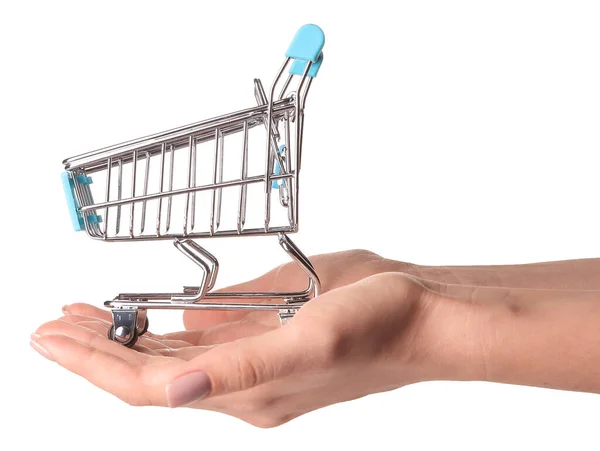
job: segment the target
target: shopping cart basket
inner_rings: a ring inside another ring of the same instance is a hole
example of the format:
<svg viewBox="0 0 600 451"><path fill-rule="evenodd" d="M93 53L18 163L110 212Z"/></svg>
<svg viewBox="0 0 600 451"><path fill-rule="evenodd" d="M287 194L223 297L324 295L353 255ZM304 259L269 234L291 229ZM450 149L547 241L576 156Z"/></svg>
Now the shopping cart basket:
<svg viewBox="0 0 600 451"><path fill-rule="evenodd" d="M286 53L286 58L273 82L268 97L259 79L254 79L254 90L257 106L97 150L65 160L62 178L72 222L76 231L85 230L91 238L107 241L173 240L175 247L201 268L202 276L199 286L185 287L181 293L122 293L103 305L111 309L113 322L108 338L130 347L148 328L147 309L182 309L269 310L278 312L282 325L306 302L319 294L320 282L312 264L287 235L298 231L299 177L301 164L305 101L312 81L316 76L323 60L324 34L318 26L310 24L299 29ZM192 239L197 238L276 235L282 248L307 273L308 285L304 291L279 292L213 292L219 266L217 259ZM288 77L282 76L289 66Z"/></svg>

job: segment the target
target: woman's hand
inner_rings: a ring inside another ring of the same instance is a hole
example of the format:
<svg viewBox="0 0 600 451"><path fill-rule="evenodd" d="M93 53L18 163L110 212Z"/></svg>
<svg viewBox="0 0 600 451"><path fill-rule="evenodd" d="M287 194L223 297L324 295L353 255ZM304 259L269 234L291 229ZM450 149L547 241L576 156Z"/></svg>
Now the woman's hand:
<svg viewBox="0 0 600 451"><path fill-rule="evenodd" d="M465 349L455 353L441 335L449 331L449 326L442 324L436 295L415 279L394 271L402 265L365 251L353 251L315 257L311 259L322 280L323 294L307 303L285 327L279 327L276 315L233 312L185 312L186 331L160 336L149 333L140 338L133 350L106 339L110 317L108 312L83 304L70 305L66 317L42 325L33 337L33 346L47 357L132 405L186 406L223 412L258 426L275 426L320 407L420 381L446 377L463 378L447 369L462 367L455 361L465 355ZM258 291L301 288L307 283L303 272L292 263L233 289Z"/></svg>

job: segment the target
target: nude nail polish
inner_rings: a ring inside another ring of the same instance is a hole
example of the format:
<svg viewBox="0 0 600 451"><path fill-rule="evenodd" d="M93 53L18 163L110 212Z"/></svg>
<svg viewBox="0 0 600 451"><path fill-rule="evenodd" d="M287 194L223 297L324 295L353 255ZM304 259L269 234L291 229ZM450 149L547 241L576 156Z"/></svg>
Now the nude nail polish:
<svg viewBox="0 0 600 451"><path fill-rule="evenodd" d="M207 395L211 389L211 383L210 379L206 373L202 371L190 373L181 376L172 381L166 388L166 394L167 402L169 407L181 407L201 399Z"/></svg>

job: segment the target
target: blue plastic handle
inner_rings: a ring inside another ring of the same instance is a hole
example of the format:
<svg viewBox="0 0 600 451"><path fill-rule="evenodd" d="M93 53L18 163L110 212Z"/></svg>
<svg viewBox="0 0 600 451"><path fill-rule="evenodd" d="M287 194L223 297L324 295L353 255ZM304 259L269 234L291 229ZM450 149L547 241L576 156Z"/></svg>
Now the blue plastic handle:
<svg viewBox="0 0 600 451"><path fill-rule="evenodd" d="M292 58L298 60L316 62L322 51L325 41L325 37L321 28L313 24L308 24L301 27L296 34L286 53L286 57Z"/></svg>
<svg viewBox="0 0 600 451"><path fill-rule="evenodd" d="M302 76L306 67L307 62L299 60L295 60L292 64L289 72L290 74ZM310 67L307 75L312 78L316 77L322 63L323 59L323 54L322 52L316 62L312 63Z"/></svg>

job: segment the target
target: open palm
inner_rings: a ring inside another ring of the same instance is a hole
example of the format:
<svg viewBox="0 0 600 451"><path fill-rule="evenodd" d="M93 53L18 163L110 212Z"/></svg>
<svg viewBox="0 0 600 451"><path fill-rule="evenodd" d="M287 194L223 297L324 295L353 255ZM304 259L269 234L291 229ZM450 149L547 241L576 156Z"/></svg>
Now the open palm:
<svg viewBox="0 0 600 451"><path fill-rule="evenodd" d="M33 336L33 346L52 360L132 405L187 406L223 412L259 426L275 426L319 407L414 382L423 378L408 364L398 373L397 363L408 363L412 355L406 347L416 336L415 308L427 290L415 280L397 273L398 264L367 251L349 251L312 257L312 261L322 281L322 295L306 304L286 326L281 328L276 314L265 312L221 311L186 311L184 315L185 331L159 335L148 332L130 349L107 339L111 313L86 304L74 304L67 307L65 317L43 324ZM233 291L276 291L300 288L306 283L305 274L294 264L286 264L250 282L226 289ZM390 365L389 355L399 357L394 365Z"/></svg>

